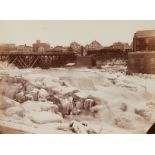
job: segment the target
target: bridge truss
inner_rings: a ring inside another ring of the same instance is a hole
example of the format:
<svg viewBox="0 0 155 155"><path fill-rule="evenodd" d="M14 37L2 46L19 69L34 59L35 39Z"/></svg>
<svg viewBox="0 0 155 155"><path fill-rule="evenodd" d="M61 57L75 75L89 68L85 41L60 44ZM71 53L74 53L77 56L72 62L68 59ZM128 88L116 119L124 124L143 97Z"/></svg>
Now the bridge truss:
<svg viewBox="0 0 155 155"><path fill-rule="evenodd" d="M58 67L64 66L66 64L70 62L74 62L76 60L76 56L71 52L55 52L33 53L20 53L14 52L16 53L0 53L0 61L6 61L10 64L14 64L16 66L20 68L32 68L39 67L43 68Z"/></svg>

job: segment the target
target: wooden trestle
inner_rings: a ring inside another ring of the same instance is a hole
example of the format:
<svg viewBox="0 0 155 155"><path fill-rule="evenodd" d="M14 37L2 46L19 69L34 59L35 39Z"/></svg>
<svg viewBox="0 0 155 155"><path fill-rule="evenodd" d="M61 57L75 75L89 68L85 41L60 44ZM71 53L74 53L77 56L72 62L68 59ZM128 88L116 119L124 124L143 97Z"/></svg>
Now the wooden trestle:
<svg viewBox="0 0 155 155"><path fill-rule="evenodd" d="M38 67L45 68L56 67L60 67L70 62L74 62L76 59L76 55L75 57L74 53L68 52L55 52L47 53L49 52L39 53L20 53L14 52L16 53L0 53L0 61L6 61L10 64L13 64L20 68L31 68Z"/></svg>

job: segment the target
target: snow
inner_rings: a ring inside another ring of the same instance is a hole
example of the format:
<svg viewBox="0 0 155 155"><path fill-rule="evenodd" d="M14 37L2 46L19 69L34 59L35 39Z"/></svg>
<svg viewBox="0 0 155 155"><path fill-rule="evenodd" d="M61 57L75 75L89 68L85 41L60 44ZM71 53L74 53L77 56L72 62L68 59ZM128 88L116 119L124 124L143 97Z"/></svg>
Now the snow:
<svg viewBox="0 0 155 155"><path fill-rule="evenodd" d="M8 122L8 126L16 127L19 129L24 127L25 131L40 133L84 133L145 133L147 130L155 120L155 75L147 75L137 74L130 76L125 74L126 68L125 64L119 65L118 61L115 66L114 64L109 62L100 69L74 68L62 68L43 70L38 68L36 69L30 69L4 68L0 70L1 76L1 80L0 91L2 95L0 97L0 108L1 116L0 120L3 121Z"/></svg>
<svg viewBox="0 0 155 155"><path fill-rule="evenodd" d="M58 107L51 102L48 102L44 103L46 102L34 101L27 101L23 103L22 106L26 111L33 111L37 112L46 111L54 111L52 112L56 111L57 108Z"/></svg>
<svg viewBox="0 0 155 155"><path fill-rule="evenodd" d="M44 111L42 112L34 112L27 114L27 116L32 122L41 124L53 122L61 122L63 120L62 117L56 114L50 112Z"/></svg>
<svg viewBox="0 0 155 155"><path fill-rule="evenodd" d="M13 100L12 100L9 98L5 96L1 97L3 96L0 96L0 109L6 109L12 107L21 105L19 103Z"/></svg>
<svg viewBox="0 0 155 155"><path fill-rule="evenodd" d="M69 67L71 66L75 66L75 63L69 63L65 65Z"/></svg>

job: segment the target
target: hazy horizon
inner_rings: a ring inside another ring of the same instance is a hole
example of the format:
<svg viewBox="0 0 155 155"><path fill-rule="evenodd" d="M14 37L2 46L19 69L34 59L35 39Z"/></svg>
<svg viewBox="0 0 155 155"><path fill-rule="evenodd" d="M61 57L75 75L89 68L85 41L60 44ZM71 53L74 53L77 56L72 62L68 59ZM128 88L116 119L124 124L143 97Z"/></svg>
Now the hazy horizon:
<svg viewBox="0 0 155 155"><path fill-rule="evenodd" d="M35 20L29 21L25 20L25 21L21 20L17 21L9 21L5 20L7 21L0 21L0 43L14 43L18 45L23 44L32 45L37 40L41 40L41 42L46 42L53 46L59 45L68 46L71 42L75 41L81 44L81 45L85 45L93 41L93 40L97 40L99 42L104 46L108 46L114 43L119 41L122 42L126 42L130 44L132 41L134 33L139 30L147 30L155 29L155 21L145 20L131 20L133 21L127 20L99 20L101 21L95 20L88 21L86 20L74 20L66 21L62 20L36 21Z"/></svg>

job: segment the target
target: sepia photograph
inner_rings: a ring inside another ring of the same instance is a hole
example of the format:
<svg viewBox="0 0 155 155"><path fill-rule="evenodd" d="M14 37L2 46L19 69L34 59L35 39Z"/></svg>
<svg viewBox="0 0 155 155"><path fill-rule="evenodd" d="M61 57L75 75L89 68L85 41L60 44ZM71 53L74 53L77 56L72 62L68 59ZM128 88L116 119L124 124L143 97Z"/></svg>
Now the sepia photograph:
<svg viewBox="0 0 155 155"><path fill-rule="evenodd" d="M155 134L155 37L155 20L0 20L0 133L3 134L97 134Z"/></svg>

